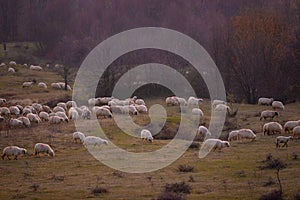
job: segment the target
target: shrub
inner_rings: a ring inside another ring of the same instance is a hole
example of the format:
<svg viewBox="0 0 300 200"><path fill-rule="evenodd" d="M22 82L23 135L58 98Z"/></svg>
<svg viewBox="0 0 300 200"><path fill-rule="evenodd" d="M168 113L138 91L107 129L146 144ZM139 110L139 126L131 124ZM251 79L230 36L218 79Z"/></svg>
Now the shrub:
<svg viewBox="0 0 300 200"><path fill-rule="evenodd" d="M270 192L261 196L259 199L260 200L281 200L283 199L282 194L280 190L274 190Z"/></svg>
<svg viewBox="0 0 300 200"><path fill-rule="evenodd" d="M294 195L294 200L300 200L300 191L297 191L299 192Z"/></svg>
<svg viewBox="0 0 300 200"><path fill-rule="evenodd" d="M179 182L177 183L171 183L169 184L168 182L165 186L165 191L168 192L180 193L189 194L191 193L191 186L190 186L184 182Z"/></svg>
<svg viewBox="0 0 300 200"><path fill-rule="evenodd" d="M93 189L92 190L92 194L96 195L101 194L109 192L108 191L106 188L98 186L97 186Z"/></svg>
<svg viewBox="0 0 300 200"><path fill-rule="evenodd" d="M267 187L268 186L274 185L275 183L275 182L272 177L269 177L268 180L263 186Z"/></svg>
<svg viewBox="0 0 300 200"><path fill-rule="evenodd" d="M163 192L158 196L157 200L182 200L186 199L181 195L183 194L179 194L171 192Z"/></svg>
<svg viewBox="0 0 300 200"><path fill-rule="evenodd" d="M194 168L194 167L187 165L184 164L183 166L182 164L178 166L178 171L181 172L193 172Z"/></svg>
<svg viewBox="0 0 300 200"><path fill-rule="evenodd" d="M192 142L190 146L188 147L191 149L199 149L200 145L198 142Z"/></svg>

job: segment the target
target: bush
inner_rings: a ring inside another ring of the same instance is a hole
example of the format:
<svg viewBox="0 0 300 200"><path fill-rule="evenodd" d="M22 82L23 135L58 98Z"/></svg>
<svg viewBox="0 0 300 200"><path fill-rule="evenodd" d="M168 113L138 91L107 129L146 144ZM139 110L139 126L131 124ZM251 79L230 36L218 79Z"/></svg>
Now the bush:
<svg viewBox="0 0 300 200"><path fill-rule="evenodd" d="M178 167L178 171L181 172L193 172L194 168L194 167L187 165L183 164L185 165L179 165Z"/></svg>
<svg viewBox="0 0 300 200"><path fill-rule="evenodd" d="M191 187L187 184L184 182L179 182L177 183L171 183L169 184L168 182L165 186L165 191L168 192L179 193L190 194L191 192Z"/></svg>
<svg viewBox="0 0 300 200"><path fill-rule="evenodd" d="M198 142L192 142L190 146L188 147L191 149L199 149L200 145Z"/></svg>
<svg viewBox="0 0 300 200"><path fill-rule="evenodd" d="M276 169L278 170L286 168L287 164L283 162L280 158L272 158L274 157L270 154L269 153L266 157L266 160L262 161L265 163L264 166L259 167L262 169Z"/></svg>
<svg viewBox="0 0 300 200"><path fill-rule="evenodd" d="M282 194L280 190L274 190L266 194L261 196L259 199L260 200L281 200L283 199Z"/></svg>
<svg viewBox="0 0 300 200"><path fill-rule="evenodd" d="M179 194L171 192L163 192L158 196L157 200L182 200L186 199L181 195L183 194Z"/></svg>
<svg viewBox="0 0 300 200"><path fill-rule="evenodd" d="M97 186L97 188L96 186L93 190L92 188L92 194L96 195L106 193L109 191L105 188Z"/></svg>
<svg viewBox="0 0 300 200"><path fill-rule="evenodd" d="M275 183L275 182L272 177L269 177L268 181L262 186L268 187L266 186L269 186L276 184Z"/></svg>
<svg viewBox="0 0 300 200"><path fill-rule="evenodd" d="M294 195L294 200L300 200L300 191L297 191L299 192Z"/></svg>

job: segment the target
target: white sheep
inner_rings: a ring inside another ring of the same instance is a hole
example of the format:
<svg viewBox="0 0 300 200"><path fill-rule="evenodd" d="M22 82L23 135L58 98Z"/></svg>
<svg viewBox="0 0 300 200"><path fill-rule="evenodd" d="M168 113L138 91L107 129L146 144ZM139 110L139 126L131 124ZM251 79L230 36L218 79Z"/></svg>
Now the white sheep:
<svg viewBox="0 0 300 200"><path fill-rule="evenodd" d="M293 136L295 139L296 135L298 138L300 134L300 126L297 126L293 128Z"/></svg>
<svg viewBox="0 0 300 200"><path fill-rule="evenodd" d="M31 122L30 122L29 118L22 116L17 119L20 120L23 124L25 127L30 127L31 126Z"/></svg>
<svg viewBox="0 0 300 200"><path fill-rule="evenodd" d="M20 109L16 106L10 106L9 108L10 112L12 115L16 115L16 116L20 115Z"/></svg>
<svg viewBox="0 0 300 200"><path fill-rule="evenodd" d="M238 139L252 139L252 141L255 140L256 136L252 130L250 129L241 129L239 130L238 131Z"/></svg>
<svg viewBox="0 0 300 200"><path fill-rule="evenodd" d="M49 119L50 124L61 124L64 120L64 118L57 116L50 116Z"/></svg>
<svg viewBox="0 0 300 200"><path fill-rule="evenodd" d="M235 130L230 132L228 137L228 141L237 140L239 140L239 130Z"/></svg>
<svg viewBox="0 0 300 200"><path fill-rule="evenodd" d="M199 126L198 131L197 129L197 134L201 135L202 139L203 138L211 136L211 134L209 130L204 126Z"/></svg>
<svg viewBox="0 0 300 200"><path fill-rule="evenodd" d="M79 131L73 133L73 139L76 144L77 141L81 141L79 142L84 143L85 137L85 135L81 132L77 132Z"/></svg>
<svg viewBox="0 0 300 200"><path fill-rule="evenodd" d="M78 119L79 117L79 115L76 109L72 107L71 107L68 112L68 118L74 120L74 121Z"/></svg>
<svg viewBox="0 0 300 200"><path fill-rule="evenodd" d="M39 88L47 89L47 84L43 82L39 82L38 85Z"/></svg>
<svg viewBox="0 0 300 200"><path fill-rule="evenodd" d="M134 105L130 105L128 106L129 108L129 114L136 115L138 114L138 112L135 106Z"/></svg>
<svg viewBox="0 0 300 200"><path fill-rule="evenodd" d="M68 109L72 107L77 107L77 105L75 101L67 101L66 104L66 106Z"/></svg>
<svg viewBox="0 0 300 200"><path fill-rule="evenodd" d="M15 73L15 69L11 67L9 67L8 70L9 73Z"/></svg>
<svg viewBox="0 0 300 200"><path fill-rule="evenodd" d="M84 141L84 145L87 146L89 145L98 146L103 144L108 145L108 141L99 137L93 136L89 136L85 137Z"/></svg>
<svg viewBox="0 0 300 200"><path fill-rule="evenodd" d="M177 98L175 97L177 96L171 96L173 97L168 97L166 98L166 102L167 106L171 105L172 106L178 106L180 104Z"/></svg>
<svg viewBox="0 0 300 200"><path fill-rule="evenodd" d="M10 157L8 156L14 156L14 160L17 160L17 158L19 155L23 155L27 154L27 150L25 148L21 148L17 146L7 146L9 147L5 147L3 150L2 159L6 158L4 157L7 156L7 157L10 161Z"/></svg>
<svg viewBox="0 0 300 200"><path fill-rule="evenodd" d="M231 111L230 107L224 104L219 104L215 106L215 111L220 112L225 112L230 113Z"/></svg>
<svg viewBox="0 0 300 200"><path fill-rule="evenodd" d="M106 118L104 117L112 118L113 115L112 114L110 110L106 108L100 107L99 107L95 110L95 114L97 118L102 117Z"/></svg>
<svg viewBox="0 0 300 200"><path fill-rule="evenodd" d="M264 124L263 129L264 136L266 133L267 135L279 133L279 134L282 133L283 129L281 125L279 123L275 122L271 122Z"/></svg>
<svg viewBox="0 0 300 200"><path fill-rule="evenodd" d="M180 106L187 106L187 102L184 98L178 97L176 97L178 101Z"/></svg>
<svg viewBox="0 0 300 200"><path fill-rule="evenodd" d="M32 111L29 107L25 107L22 112L23 115L28 115L26 114L32 113Z"/></svg>
<svg viewBox="0 0 300 200"><path fill-rule="evenodd" d="M39 113L39 116L42 121L49 121L49 114L46 112L43 111Z"/></svg>
<svg viewBox="0 0 300 200"><path fill-rule="evenodd" d="M153 137L150 131L146 129L142 129L140 135L141 135L141 139L143 140L147 140L151 142L153 142Z"/></svg>
<svg viewBox="0 0 300 200"><path fill-rule="evenodd" d="M34 147L34 155L36 155L36 156L40 154L41 153L45 153L52 157L56 156L55 155L55 154L53 150L48 144L40 143L36 143Z"/></svg>
<svg viewBox="0 0 300 200"><path fill-rule="evenodd" d="M272 119L276 116L279 116L279 113L276 111L268 110L264 110L266 111L262 111L261 114L260 120L264 119L265 120L268 118Z"/></svg>
<svg viewBox="0 0 300 200"><path fill-rule="evenodd" d="M300 126L300 120L296 121L287 121L284 125L284 131L288 133L293 130L294 127L299 126Z"/></svg>
<svg viewBox="0 0 300 200"><path fill-rule="evenodd" d="M64 90L65 88L65 83L63 82L58 82L59 86L60 84L60 89ZM67 89L68 91L72 90L70 86L71 85L67 85Z"/></svg>
<svg viewBox="0 0 300 200"><path fill-rule="evenodd" d="M17 119L13 119L13 118L9 120L9 124L10 128L14 128L21 127L23 124L23 122Z"/></svg>
<svg viewBox="0 0 300 200"><path fill-rule="evenodd" d="M16 108L17 106L20 111L20 113L23 111L24 107L20 105L16 105Z"/></svg>
<svg viewBox="0 0 300 200"><path fill-rule="evenodd" d="M258 105L265 105L269 106L273 103L274 99L272 98L268 98L262 97L258 99Z"/></svg>
<svg viewBox="0 0 300 200"><path fill-rule="evenodd" d="M194 97L190 96L192 97L189 97L188 101L188 105L191 106L197 106L198 107L203 101L203 99L202 98L198 98Z"/></svg>
<svg viewBox="0 0 300 200"><path fill-rule="evenodd" d="M142 99L136 99L135 102L135 104L140 105L144 105L145 106L146 105L144 100Z"/></svg>
<svg viewBox="0 0 300 200"><path fill-rule="evenodd" d="M63 118L65 120L63 121L69 122L69 118L67 116L65 112L56 112L56 115Z"/></svg>
<svg viewBox="0 0 300 200"><path fill-rule="evenodd" d="M280 101L273 101L272 106L273 110L274 109L284 110L285 108L282 102Z"/></svg>
<svg viewBox="0 0 300 200"><path fill-rule="evenodd" d="M288 146L288 144L289 140L293 140L293 136L286 136L288 137L284 136L278 136L276 139L276 148L281 147L280 145L280 143L284 143L284 145L282 147L286 146L287 148Z"/></svg>
<svg viewBox="0 0 300 200"><path fill-rule="evenodd" d="M46 105L42 105L42 111L49 113L53 112L52 111L50 107Z"/></svg>
<svg viewBox="0 0 300 200"><path fill-rule="evenodd" d="M0 98L0 105L2 105L6 103L7 102L6 99L2 98Z"/></svg>
<svg viewBox="0 0 300 200"><path fill-rule="evenodd" d="M41 104L37 103L33 103L32 106L37 113L43 111L43 106Z"/></svg>
<svg viewBox="0 0 300 200"><path fill-rule="evenodd" d="M57 103L57 106L63 108L65 112L66 110L67 112L67 107L66 103L62 102Z"/></svg>
<svg viewBox="0 0 300 200"><path fill-rule="evenodd" d="M202 117L204 116L204 114L202 110L198 108L193 108L192 111L192 115L196 115Z"/></svg>
<svg viewBox="0 0 300 200"><path fill-rule="evenodd" d="M26 116L30 121L31 122L39 124L41 121L40 117L36 114L30 113L29 112Z"/></svg>
<svg viewBox="0 0 300 200"><path fill-rule="evenodd" d="M112 100L113 99L115 98L112 97L101 97L103 98L98 98L99 103L103 105L108 105L108 102Z"/></svg>
<svg viewBox="0 0 300 200"><path fill-rule="evenodd" d="M34 84L35 83L31 81L29 82L23 82L22 86L23 88L32 87Z"/></svg>
<svg viewBox="0 0 300 200"><path fill-rule="evenodd" d="M0 107L0 113L3 117L3 115L6 116L10 115L10 111L9 108L5 107Z"/></svg>
<svg viewBox="0 0 300 200"><path fill-rule="evenodd" d="M51 87L55 89L61 89L61 88L60 84L56 83L51 83Z"/></svg>
<svg viewBox="0 0 300 200"><path fill-rule="evenodd" d="M212 105L213 109L214 108L218 105L223 104L223 105L227 105L227 103L225 101L221 100L213 100Z"/></svg>
<svg viewBox="0 0 300 200"><path fill-rule="evenodd" d="M65 112L65 109L59 106L57 106L53 108L53 112L56 112L54 113L59 112Z"/></svg>
<svg viewBox="0 0 300 200"><path fill-rule="evenodd" d="M223 148L230 147L230 143L227 141L223 141L219 139L208 139L201 145L203 145L203 149L206 149L204 150L209 151L209 149L213 149L215 151L217 148L219 151L223 149Z"/></svg>
<svg viewBox="0 0 300 200"><path fill-rule="evenodd" d="M147 107L144 105L139 105L135 104L136 110L140 113L147 113L148 111Z"/></svg>
<svg viewBox="0 0 300 200"><path fill-rule="evenodd" d="M18 64L14 61L10 61L9 64L9 65L14 66Z"/></svg>
<svg viewBox="0 0 300 200"><path fill-rule="evenodd" d="M0 67L2 67L6 66L6 64L2 62L0 65Z"/></svg>
<svg viewBox="0 0 300 200"><path fill-rule="evenodd" d="M84 108L83 110L82 108L82 118L85 119L91 119L91 112L88 108Z"/></svg>
<svg viewBox="0 0 300 200"><path fill-rule="evenodd" d="M31 65L30 68L30 70L39 71L43 71L43 68L41 66L37 66Z"/></svg>

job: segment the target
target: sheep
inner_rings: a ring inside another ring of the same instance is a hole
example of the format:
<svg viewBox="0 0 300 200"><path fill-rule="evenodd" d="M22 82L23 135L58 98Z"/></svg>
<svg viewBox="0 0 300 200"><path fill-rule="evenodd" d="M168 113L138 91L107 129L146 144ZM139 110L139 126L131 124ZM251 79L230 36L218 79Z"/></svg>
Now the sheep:
<svg viewBox="0 0 300 200"><path fill-rule="evenodd" d="M0 67L2 67L6 66L6 64L2 62L0 65Z"/></svg>
<svg viewBox="0 0 300 200"><path fill-rule="evenodd" d="M50 116L49 119L50 124L59 124L63 122L64 120L64 118L57 116Z"/></svg>
<svg viewBox="0 0 300 200"><path fill-rule="evenodd" d="M129 114L129 107L127 106L123 106L115 105L117 106L112 106L111 109L114 114Z"/></svg>
<svg viewBox="0 0 300 200"><path fill-rule="evenodd" d="M2 158L4 161L5 156L10 160L11 160L9 156L14 156L14 161L15 159L16 161L18 156L23 154L23 155L27 154L27 150L25 148L21 148L17 146L7 146L9 147L5 147L3 150Z"/></svg>
<svg viewBox="0 0 300 200"><path fill-rule="evenodd" d="M60 89L64 90L65 88L65 83L63 82L57 82L59 83L56 83L60 85ZM72 90L70 86L71 85L67 85L67 89L68 91Z"/></svg>
<svg viewBox="0 0 300 200"><path fill-rule="evenodd" d="M3 117L3 115L6 116L10 115L10 111L9 108L5 107L0 107L0 113Z"/></svg>
<svg viewBox="0 0 300 200"><path fill-rule="evenodd" d="M75 101L67 101L66 104L66 106L68 109L72 107L77 107L77 105Z"/></svg>
<svg viewBox="0 0 300 200"><path fill-rule="evenodd" d="M213 108L217 107L216 106L221 104L226 105L227 103L225 101L221 100L213 100L212 105Z"/></svg>
<svg viewBox="0 0 300 200"><path fill-rule="evenodd" d="M153 142L153 137L150 131L146 129L142 129L140 135L141 135L141 139L143 140L147 140L151 142Z"/></svg>
<svg viewBox="0 0 300 200"><path fill-rule="evenodd" d="M135 102L135 104L140 105L144 105L145 106L146 105L144 100L142 99L136 99Z"/></svg>
<svg viewBox="0 0 300 200"><path fill-rule="evenodd" d="M258 99L258 105L264 105L271 106L274 100L273 98L268 98L262 97Z"/></svg>
<svg viewBox="0 0 300 200"><path fill-rule="evenodd" d="M10 61L9 64L9 65L14 66L18 64L14 61Z"/></svg>
<svg viewBox="0 0 300 200"><path fill-rule="evenodd" d="M42 105L37 103L33 103L32 106L37 113L43 111L43 106Z"/></svg>
<svg viewBox="0 0 300 200"><path fill-rule="evenodd" d="M252 130L250 129L242 129L238 130L238 139L244 139L242 138L248 139L252 139L252 141L255 140L256 136Z"/></svg>
<svg viewBox="0 0 300 200"><path fill-rule="evenodd" d="M211 134L209 130L204 126L199 126L198 131L197 129L197 134L201 135L202 139L203 138L210 136L211 136Z"/></svg>
<svg viewBox="0 0 300 200"><path fill-rule="evenodd" d="M20 109L16 106L10 106L9 109L11 114L16 115L16 116L20 115Z"/></svg>
<svg viewBox="0 0 300 200"><path fill-rule="evenodd" d="M69 118L67 116L65 112L56 112L56 115L63 118L65 120L63 121L69 122Z"/></svg>
<svg viewBox="0 0 300 200"><path fill-rule="evenodd" d="M300 135L300 126L297 126L293 128L293 136L295 139L295 137Z"/></svg>
<svg viewBox="0 0 300 200"><path fill-rule="evenodd" d="M231 111L230 107L224 104L219 104L215 106L215 111L219 112L226 111L226 113L230 113Z"/></svg>
<svg viewBox="0 0 300 200"><path fill-rule="evenodd" d="M63 108L65 112L66 110L67 112L67 107L66 103L62 102L57 103L57 106Z"/></svg>
<svg viewBox="0 0 300 200"><path fill-rule="evenodd" d="M187 106L187 102L184 98L178 97L176 97L178 101L180 106Z"/></svg>
<svg viewBox="0 0 300 200"><path fill-rule="evenodd" d="M26 107L25 107L22 112L23 115L26 115L33 112L32 111L30 108Z"/></svg>
<svg viewBox="0 0 300 200"><path fill-rule="evenodd" d="M282 102L280 101L273 101L272 106L273 109L276 110L274 109L284 110L285 108Z"/></svg>
<svg viewBox="0 0 300 200"><path fill-rule="evenodd" d="M33 122L39 124L41 121L40 117L36 114L30 113L29 113L25 116L31 121L29 122Z"/></svg>
<svg viewBox="0 0 300 200"><path fill-rule="evenodd" d="M207 151L210 149L213 149L215 151L217 148L219 151L223 149L223 148L230 147L230 143L227 141L223 141L219 139L208 139L202 144L204 149Z"/></svg>
<svg viewBox="0 0 300 200"><path fill-rule="evenodd" d="M50 107L46 105L42 105L42 111L49 113L51 113L52 112Z"/></svg>
<svg viewBox="0 0 300 200"><path fill-rule="evenodd" d="M23 124L23 122L17 119L10 119L9 122L9 126L10 128L14 128L21 127Z"/></svg>
<svg viewBox="0 0 300 200"><path fill-rule="evenodd" d="M114 99L113 97L101 97L103 98L98 98L97 102L98 100L100 104L104 105L108 105L108 102Z"/></svg>
<svg viewBox="0 0 300 200"><path fill-rule="evenodd" d="M29 69L31 70L38 71L43 71L43 68L41 66L37 66L31 65Z"/></svg>
<svg viewBox="0 0 300 200"><path fill-rule="evenodd" d="M23 82L22 87L25 88L32 87L34 84L35 83L31 81L29 82Z"/></svg>
<svg viewBox="0 0 300 200"><path fill-rule="evenodd" d="M134 105L130 105L128 106L129 108L129 114L136 115L138 114L138 112L135 106Z"/></svg>
<svg viewBox="0 0 300 200"><path fill-rule="evenodd" d="M199 106L203 101L203 99L194 97L190 96L192 97L189 97L188 101L188 105L191 106Z"/></svg>
<svg viewBox="0 0 300 200"><path fill-rule="evenodd" d="M235 130L233 131L232 131L229 133L228 140L229 141L235 140L239 140L238 136L239 138L239 130Z"/></svg>
<svg viewBox="0 0 300 200"><path fill-rule="evenodd" d="M0 98L0 105L2 105L6 103L7 102L6 99L2 98Z"/></svg>
<svg viewBox="0 0 300 200"><path fill-rule="evenodd" d="M47 84L43 82L39 82L38 85L39 88L47 89Z"/></svg>
<svg viewBox="0 0 300 200"><path fill-rule="evenodd" d="M87 108L86 108L82 110L82 118L85 119L91 119L91 111Z"/></svg>
<svg viewBox="0 0 300 200"><path fill-rule="evenodd" d="M53 112L56 112L54 113L59 112L65 112L65 109L59 106L57 106L53 108Z"/></svg>
<svg viewBox="0 0 300 200"><path fill-rule="evenodd" d="M40 143L36 143L34 147L34 155L38 156L41 153L45 153L52 157L56 156L55 155L54 151L53 150L48 144Z"/></svg>
<svg viewBox="0 0 300 200"><path fill-rule="evenodd" d="M294 127L299 126L300 126L300 120L296 121L287 121L284 126L284 131L288 133L293 130Z"/></svg>
<svg viewBox="0 0 300 200"><path fill-rule="evenodd" d="M42 121L49 121L49 114L46 112L43 111L39 113L39 116Z"/></svg>
<svg viewBox="0 0 300 200"><path fill-rule="evenodd" d="M9 67L8 70L9 73L15 73L15 69L11 67Z"/></svg>
<svg viewBox="0 0 300 200"><path fill-rule="evenodd" d="M138 105L136 104L135 106L136 110L140 113L147 113L148 111L147 107L144 105Z"/></svg>
<svg viewBox="0 0 300 200"><path fill-rule="evenodd" d="M79 140L82 144L83 142L84 144L85 136L82 132L74 132L73 135L73 139L75 143Z"/></svg>
<svg viewBox="0 0 300 200"><path fill-rule="evenodd" d="M268 118L272 119L272 121L275 116L279 116L279 114L277 111L267 110L266 110L261 112L260 120L264 119L265 120Z"/></svg>
<svg viewBox="0 0 300 200"><path fill-rule="evenodd" d="M171 96L173 97L168 97L166 98L166 102L167 106L171 105L172 106L178 106L180 104L178 100L175 96Z"/></svg>
<svg viewBox="0 0 300 200"><path fill-rule="evenodd" d="M16 108L17 106L20 111L20 113L23 111L24 107L20 105L16 105Z"/></svg>
<svg viewBox="0 0 300 200"><path fill-rule="evenodd" d="M103 144L108 145L108 141L103 139L99 137L93 136L87 136L86 138L85 136L84 143L82 143L86 146L91 145L95 146L99 146Z"/></svg>
<svg viewBox="0 0 300 200"><path fill-rule="evenodd" d="M279 123L275 122L271 122L264 124L263 129L264 136L265 134L269 135L271 134L280 133L278 134L282 133L283 128L282 127Z"/></svg>
<svg viewBox="0 0 300 200"><path fill-rule="evenodd" d="M204 114L202 110L198 108L193 108L192 111L192 115L196 115L202 117L204 116Z"/></svg>
<svg viewBox="0 0 300 200"><path fill-rule="evenodd" d="M102 117L107 117L112 118L113 115L112 115L111 111L106 108L98 107L100 108L98 108L95 110L95 114L97 118Z"/></svg>
<svg viewBox="0 0 300 200"><path fill-rule="evenodd" d="M75 121L76 120L79 118L79 115L76 109L72 107L72 108L69 109L68 114L69 119L71 119Z"/></svg>
<svg viewBox="0 0 300 200"><path fill-rule="evenodd" d="M281 147L280 145L280 143L284 143L284 145L282 147L286 146L287 148L288 146L288 144L289 140L293 140L293 136L287 136L289 137L283 136L278 136L276 139L276 148Z"/></svg>
<svg viewBox="0 0 300 200"><path fill-rule="evenodd" d="M51 87L54 89L61 89L61 86L57 83L51 83Z"/></svg>
<svg viewBox="0 0 300 200"><path fill-rule="evenodd" d="M31 122L30 122L29 118L22 116L18 118L17 119L21 121L25 127L30 127L31 126Z"/></svg>
<svg viewBox="0 0 300 200"><path fill-rule="evenodd" d="M97 100L96 98L92 98L88 100L88 104L91 106L95 106L98 105L98 101L100 104L100 100Z"/></svg>

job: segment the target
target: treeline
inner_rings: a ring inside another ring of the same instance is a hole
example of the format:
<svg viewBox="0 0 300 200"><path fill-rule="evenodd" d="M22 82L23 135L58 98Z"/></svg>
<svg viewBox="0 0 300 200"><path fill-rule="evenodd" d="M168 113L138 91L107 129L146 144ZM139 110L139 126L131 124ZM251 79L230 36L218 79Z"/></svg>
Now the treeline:
<svg viewBox="0 0 300 200"><path fill-rule="evenodd" d="M0 40L4 51L8 42L25 41L32 41L36 45L39 55L55 62L59 62L71 67L78 67L89 51L102 41L110 36L129 29L147 26L155 26L173 29L189 35L203 45L213 58L220 70L228 93L239 101L243 100L249 103L255 103L259 96L270 96L288 102L300 99L300 0L275 0L271 1L257 0L250 1L246 0L212 0L190 0L186 1L176 0L129 0L125 1L111 0L5 0L0 0ZM206 87L201 77L187 71L193 72L193 68L185 61L175 55L157 51L151 50L147 52L135 52L123 56L112 64L99 86L99 95L109 95L116 81L131 67L148 62L159 62L174 67L190 80L198 95L202 97L209 97ZM155 87L159 94L163 93L163 87ZM147 94L152 92L145 90Z"/></svg>

